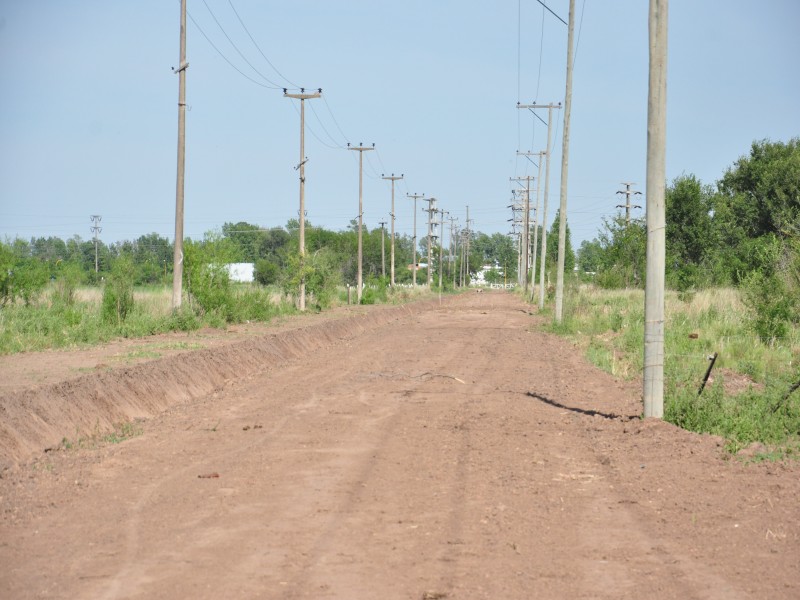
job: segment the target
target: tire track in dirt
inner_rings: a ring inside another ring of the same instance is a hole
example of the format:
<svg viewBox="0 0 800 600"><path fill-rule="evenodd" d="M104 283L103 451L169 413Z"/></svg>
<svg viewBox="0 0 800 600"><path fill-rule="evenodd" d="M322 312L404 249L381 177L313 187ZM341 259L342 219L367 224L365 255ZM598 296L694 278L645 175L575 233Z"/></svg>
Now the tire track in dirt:
<svg viewBox="0 0 800 600"><path fill-rule="evenodd" d="M53 457L58 481L39 490L58 500L56 507L33 507L27 522L0 521L0 561L9 566L0 576L0 594L9 597L88 598L436 598L793 598L798 561L796 478L776 479L771 470L723 462L714 439L679 431L665 423L638 420L638 391L588 367L564 341L531 330L533 320L513 295L473 294L358 331L270 370L259 371L144 424L144 435L117 446L87 452ZM723 504L734 493L743 496L735 530ZM765 526L783 536L764 539ZM0 497L12 482L0 479ZM219 478L197 479L214 472Z"/></svg>

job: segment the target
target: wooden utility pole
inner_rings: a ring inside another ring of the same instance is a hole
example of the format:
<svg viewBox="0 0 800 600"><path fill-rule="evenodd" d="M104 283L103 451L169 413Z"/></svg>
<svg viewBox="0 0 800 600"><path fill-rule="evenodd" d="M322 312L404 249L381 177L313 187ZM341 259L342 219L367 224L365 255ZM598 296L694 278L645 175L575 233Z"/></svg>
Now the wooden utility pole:
<svg viewBox="0 0 800 600"><path fill-rule="evenodd" d="M626 197L626 201L624 205L617 205L616 208L625 208L626 212L626 226L630 226L630 213L632 208L642 209L641 205L631 205L631 195L641 195L641 191L632 191L631 186L636 184L633 182L622 182L622 185L626 186L625 190L616 191L617 194L624 194Z"/></svg>
<svg viewBox="0 0 800 600"><path fill-rule="evenodd" d="M301 271L303 270L305 257L305 204L304 200L305 168L305 164L307 160L304 153L304 103L306 99L312 99L319 98L322 92L321 88L313 93L305 93L304 88L301 88L300 93L287 93L287 89L284 87L284 97L296 99L300 99L300 155L299 162L296 168L299 172L300 189L299 212L299 248ZM299 289L299 310L305 311L305 278L301 277Z"/></svg>
<svg viewBox="0 0 800 600"><path fill-rule="evenodd" d="M182 298L183 251L184 205L185 153L185 117L186 95L186 71L189 65L186 61L186 0L181 0L180 31L180 44L179 67L175 70L179 76L178 127L177 171L176 194L175 233L173 269L173 282L172 305L173 310L180 309Z"/></svg>
<svg viewBox="0 0 800 600"><path fill-rule="evenodd" d="M99 233L103 230L99 225L102 219L102 215L91 215L90 218L92 225L90 228L93 234L94 247L95 251L95 272L98 273L99 271L98 248L99 240Z"/></svg>
<svg viewBox="0 0 800 600"><path fill-rule="evenodd" d="M646 202L647 239L643 381L644 417L663 418L664 374L664 305L665 283L665 165L666 143L667 59L668 0L649 0L649 73Z"/></svg>
<svg viewBox="0 0 800 600"><path fill-rule="evenodd" d="M403 179L403 174L396 176L393 174L389 176L382 175L382 178L391 181L391 233L391 238L390 242L391 246L390 253L390 284L393 288L395 285L395 200L395 181Z"/></svg>
<svg viewBox="0 0 800 600"><path fill-rule="evenodd" d="M406 194L409 198L413 199L414 203L413 216L413 233L412 256L412 285L416 288L417 260L417 200L423 198L425 194Z"/></svg>
<svg viewBox="0 0 800 600"><path fill-rule="evenodd" d="M555 104L540 105L535 103L530 105L525 105L517 104L518 108L531 110L539 108L548 108L548 119L547 123L548 129L546 151L546 165L545 184L541 223L542 229L541 251L540 262L540 283L539 306L540 310L544 308L545 287L544 283L545 279L546 252L547 236L547 209L548 205L549 189L552 128L552 113L553 109L561 109L561 103Z"/></svg>
<svg viewBox="0 0 800 600"><path fill-rule="evenodd" d="M359 152L359 202L358 225L358 249L357 304L361 303L363 289L363 196L363 152L374 150L374 144L370 147L366 147L361 144L356 147L351 147L348 142L348 149Z"/></svg>
<svg viewBox="0 0 800 600"><path fill-rule="evenodd" d="M385 250L385 226L387 223L386 221L382 221L378 223L381 227L381 245L382 267L382 277L385 278L386 276Z"/></svg>
<svg viewBox="0 0 800 600"><path fill-rule="evenodd" d="M564 276L566 245L567 211L568 162L569 150L570 124L572 97L573 52L575 0L570 0L569 6L568 29L568 40L566 78L565 107L562 141L562 159L559 220L559 229L555 307L555 323L561 323L563 318Z"/></svg>

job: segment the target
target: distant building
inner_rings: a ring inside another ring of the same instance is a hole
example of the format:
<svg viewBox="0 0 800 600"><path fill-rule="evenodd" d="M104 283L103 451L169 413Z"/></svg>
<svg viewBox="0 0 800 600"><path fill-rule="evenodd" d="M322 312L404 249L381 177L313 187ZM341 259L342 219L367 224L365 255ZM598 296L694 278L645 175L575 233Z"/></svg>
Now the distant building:
<svg viewBox="0 0 800 600"><path fill-rule="evenodd" d="M248 283L254 282L254 263L231 263L226 265L226 268L232 281Z"/></svg>

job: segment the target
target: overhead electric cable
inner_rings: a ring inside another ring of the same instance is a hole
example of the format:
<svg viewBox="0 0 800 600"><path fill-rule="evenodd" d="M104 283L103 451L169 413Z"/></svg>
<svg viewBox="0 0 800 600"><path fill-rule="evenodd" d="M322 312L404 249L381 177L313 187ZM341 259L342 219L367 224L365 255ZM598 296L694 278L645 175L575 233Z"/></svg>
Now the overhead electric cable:
<svg viewBox="0 0 800 600"><path fill-rule="evenodd" d="M546 9L554 16L558 19L566 26L569 24L551 9L541 0L536 0Z"/></svg>
<svg viewBox="0 0 800 600"><path fill-rule="evenodd" d="M226 57L212 41L187 10L187 15L197 29L220 56L231 67L241 75L253 83L262 87L269 89L283 89L279 86L274 86L265 84L252 78L242 71Z"/></svg>
<svg viewBox="0 0 800 600"><path fill-rule="evenodd" d="M297 88L300 87L284 76L274 65L264 53L248 30L231 0L228 0L229 4L241 25L258 51L273 70L283 79L293 86Z"/></svg>
<svg viewBox="0 0 800 600"><path fill-rule="evenodd" d="M258 70L245 56L227 33L206 1L207 0L203 0L203 3L222 33L226 38L234 49L251 69L271 85L276 86L276 90L282 88L275 82L271 80Z"/></svg>

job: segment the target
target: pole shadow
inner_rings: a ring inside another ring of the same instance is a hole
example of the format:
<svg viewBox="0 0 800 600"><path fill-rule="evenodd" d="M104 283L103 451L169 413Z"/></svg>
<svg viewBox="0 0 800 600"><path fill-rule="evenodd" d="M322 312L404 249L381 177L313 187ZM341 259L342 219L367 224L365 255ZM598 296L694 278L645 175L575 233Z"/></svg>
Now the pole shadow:
<svg viewBox="0 0 800 600"><path fill-rule="evenodd" d="M631 420L637 418L636 416L624 415L619 415L615 413L608 413L594 410L568 406L557 401L535 392L526 392L526 396L533 398L539 401L554 407L589 416L599 416L606 419L613 420Z"/></svg>

